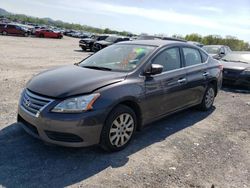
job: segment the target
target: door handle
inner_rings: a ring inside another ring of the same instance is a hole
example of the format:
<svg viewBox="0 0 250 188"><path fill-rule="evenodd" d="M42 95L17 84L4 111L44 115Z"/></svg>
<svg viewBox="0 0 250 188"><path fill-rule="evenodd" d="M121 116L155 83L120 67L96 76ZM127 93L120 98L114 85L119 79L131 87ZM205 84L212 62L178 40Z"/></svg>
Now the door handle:
<svg viewBox="0 0 250 188"><path fill-rule="evenodd" d="M204 71L203 76L205 76L205 77L209 75L209 72L205 72Z"/></svg>
<svg viewBox="0 0 250 188"><path fill-rule="evenodd" d="M183 79L179 79L178 82L180 84L182 84L186 82L186 78L181 78Z"/></svg>

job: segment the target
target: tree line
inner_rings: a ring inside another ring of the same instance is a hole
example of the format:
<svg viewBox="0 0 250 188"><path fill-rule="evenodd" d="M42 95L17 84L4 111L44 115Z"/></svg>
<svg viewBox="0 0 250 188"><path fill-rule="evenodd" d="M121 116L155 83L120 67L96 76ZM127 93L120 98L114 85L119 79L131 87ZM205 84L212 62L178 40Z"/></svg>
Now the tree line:
<svg viewBox="0 0 250 188"><path fill-rule="evenodd" d="M126 36L132 36L133 34L129 32L125 31L120 31L112 30L108 28L103 29L89 26L72 23L62 22L64 21L56 20L56 21L49 18L40 18L28 16L21 14L8 14L3 16L1 16L8 19L12 21L20 21L24 23L32 23L40 25L47 25L62 28L74 30L79 30L93 33L108 34L116 34ZM224 38L218 35L211 35L203 36L199 34L193 33L194 34L189 34L185 36L180 35L176 34L171 37L173 37L187 40L188 41L194 41L199 42L205 45L225 45L229 46L232 50L240 51L245 50L250 51L250 44L233 36L227 36Z"/></svg>
<svg viewBox="0 0 250 188"><path fill-rule="evenodd" d="M195 41L201 43L205 45L225 45L229 46L232 50L237 51L250 51L250 45L249 43L244 41L244 40L237 39L236 37L232 36L227 36L224 38L219 35L210 35L204 36L204 37L198 34L195 33L184 36L178 35L173 35L173 37L184 39L188 41Z"/></svg>

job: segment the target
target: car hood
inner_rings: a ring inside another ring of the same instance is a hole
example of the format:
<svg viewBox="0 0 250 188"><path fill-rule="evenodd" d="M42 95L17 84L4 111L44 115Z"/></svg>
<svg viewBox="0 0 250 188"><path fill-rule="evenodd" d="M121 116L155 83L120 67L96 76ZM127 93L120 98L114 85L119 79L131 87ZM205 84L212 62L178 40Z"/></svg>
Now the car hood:
<svg viewBox="0 0 250 188"><path fill-rule="evenodd" d="M241 70L245 70L246 68L250 68L250 64L243 63L237 62L230 62L220 61L223 66L224 69L230 69Z"/></svg>
<svg viewBox="0 0 250 188"><path fill-rule="evenodd" d="M106 40L102 40L97 42L96 43L107 46L113 44L112 42L104 41Z"/></svg>
<svg viewBox="0 0 250 188"><path fill-rule="evenodd" d="M96 90L105 86L119 82L126 78L127 73L119 72L115 72L105 71L79 67L80 66L71 65L69 66L65 66L46 71L39 74L32 78L27 84L27 88L35 93L54 98L62 98L69 97L75 95L90 93Z"/></svg>

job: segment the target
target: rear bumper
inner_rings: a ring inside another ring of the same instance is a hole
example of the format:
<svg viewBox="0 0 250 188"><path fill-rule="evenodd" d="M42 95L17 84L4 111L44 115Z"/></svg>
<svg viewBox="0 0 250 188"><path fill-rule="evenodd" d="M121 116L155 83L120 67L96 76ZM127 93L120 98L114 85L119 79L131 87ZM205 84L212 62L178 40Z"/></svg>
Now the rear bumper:
<svg viewBox="0 0 250 188"><path fill-rule="evenodd" d="M88 112L79 114L63 114L53 113L49 112L41 113L39 117L36 117L27 112L23 107L19 105L18 112L18 116L17 120L21 125L27 133L46 142L58 145L70 147L82 147L94 145L99 143L101 133L102 129L107 113L105 110L93 111Z"/></svg>
<svg viewBox="0 0 250 188"><path fill-rule="evenodd" d="M223 74L223 84L232 85L236 85L249 87L250 89L250 77L249 75L245 75L239 74L231 75Z"/></svg>

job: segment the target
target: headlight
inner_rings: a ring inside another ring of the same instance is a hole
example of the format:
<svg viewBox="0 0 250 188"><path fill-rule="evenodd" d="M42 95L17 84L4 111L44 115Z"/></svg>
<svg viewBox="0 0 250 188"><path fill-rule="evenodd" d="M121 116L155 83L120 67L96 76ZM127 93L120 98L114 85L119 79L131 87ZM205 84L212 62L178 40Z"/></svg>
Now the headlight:
<svg viewBox="0 0 250 188"><path fill-rule="evenodd" d="M85 111L90 110L94 107L92 107L93 104L100 95L99 93L94 93L96 94L93 94L82 96L70 98L63 101L57 105L53 108L52 112L67 113L77 113Z"/></svg>

